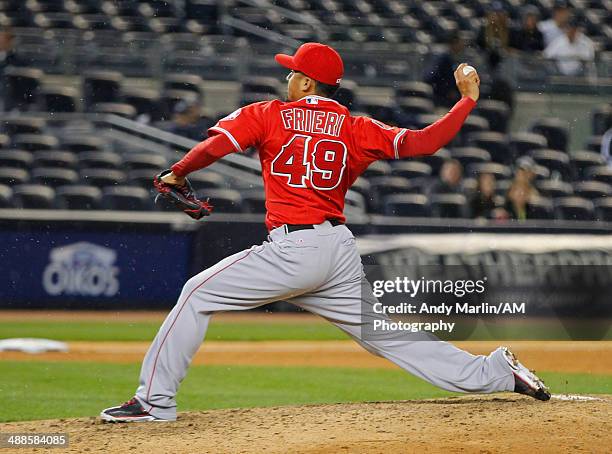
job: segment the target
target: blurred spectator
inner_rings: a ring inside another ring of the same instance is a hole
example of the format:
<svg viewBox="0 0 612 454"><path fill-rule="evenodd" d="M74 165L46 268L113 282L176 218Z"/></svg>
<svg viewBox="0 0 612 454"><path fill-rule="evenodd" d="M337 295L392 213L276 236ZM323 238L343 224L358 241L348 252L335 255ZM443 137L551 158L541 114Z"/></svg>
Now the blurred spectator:
<svg viewBox="0 0 612 454"><path fill-rule="evenodd" d="M533 158L529 156L523 156L516 160L516 163L514 180L521 183L526 183L531 185L534 180L536 176L535 169L537 165ZM536 188L532 188L534 195L538 195Z"/></svg>
<svg viewBox="0 0 612 454"><path fill-rule="evenodd" d="M555 40L564 34L564 29L571 17L571 12L566 1L561 0L556 2L553 8L551 19L539 23L538 28L543 35L544 41L544 45L547 47Z"/></svg>
<svg viewBox="0 0 612 454"><path fill-rule="evenodd" d="M477 44L490 55L496 55L500 57L508 48L510 37L510 23L509 18L502 4L498 1L494 1L491 5L491 8L487 14L485 24L481 27L477 39Z"/></svg>
<svg viewBox="0 0 612 454"><path fill-rule="evenodd" d="M586 67L586 63L593 62L595 57L595 50L593 42L587 36L583 34L578 20L574 18L568 22L565 29L565 33L553 41L545 50L544 55L548 58L556 59L558 68L561 73L565 75L574 76L585 74Z"/></svg>
<svg viewBox="0 0 612 454"><path fill-rule="evenodd" d="M483 74L481 90L481 99L495 100L504 102L510 109L510 114L512 114L514 105L514 86L506 77L501 66L501 54L493 52L488 55L488 61L489 71Z"/></svg>
<svg viewBox="0 0 612 454"><path fill-rule="evenodd" d="M527 5L522 12L522 21L520 27L515 27L511 30L509 46L520 51L531 52L541 51L544 50L544 39L542 34L538 27L539 11L534 5Z"/></svg>
<svg viewBox="0 0 612 454"><path fill-rule="evenodd" d="M495 191L496 181L494 176L489 173L483 173L478 175L476 191L470 199L470 206L472 218L484 218L489 219L495 217L494 213L496 209L495 196Z"/></svg>
<svg viewBox="0 0 612 454"><path fill-rule="evenodd" d="M523 220L527 219L528 211L528 202L530 198L530 185L514 181L508 191L506 199L505 209L510 219Z"/></svg>
<svg viewBox="0 0 612 454"><path fill-rule="evenodd" d="M435 57L433 63L424 76L423 80L432 86L435 105L440 106L450 107L459 100L459 96L454 77L454 72L461 60L460 58L465 48L465 42L459 33L454 32L449 35L447 42L448 46L447 51Z"/></svg>
<svg viewBox="0 0 612 454"><path fill-rule="evenodd" d="M612 149L611 151L612 145L612 129L608 129L602 137L601 146L601 153L604 159L608 166L612 167Z"/></svg>
<svg viewBox="0 0 612 454"><path fill-rule="evenodd" d="M15 44L15 36L10 28L3 28L0 32L0 72L4 74L4 69L8 66L22 66L22 62L18 56L15 52L14 48Z"/></svg>
<svg viewBox="0 0 612 454"><path fill-rule="evenodd" d="M523 220L528 218L529 208L529 201L538 196L538 192L531 183L535 179L535 175L534 169L536 165L535 161L530 156L525 156L517 159L517 167L515 171L515 177L510 187L506 196L506 202L504 207L507 214L511 219Z"/></svg>
<svg viewBox="0 0 612 454"><path fill-rule="evenodd" d="M13 32L10 28L4 28L0 30L0 111L5 109L5 99L7 90L4 76L5 70L8 66L21 66L22 62L14 51L15 39Z"/></svg>
<svg viewBox="0 0 612 454"><path fill-rule="evenodd" d="M175 104L172 120L165 122L159 123L157 127L174 134L200 141L207 137L207 131L209 127L213 126L215 122L206 117L202 117L202 105L201 101L191 101L181 100Z"/></svg>
<svg viewBox="0 0 612 454"><path fill-rule="evenodd" d="M462 193L462 185L461 185L463 173L463 169L461 164L458 160L452 159L445 162L440 170L440 177L438 181L434 182L430 189L430 194Z"/></svg>

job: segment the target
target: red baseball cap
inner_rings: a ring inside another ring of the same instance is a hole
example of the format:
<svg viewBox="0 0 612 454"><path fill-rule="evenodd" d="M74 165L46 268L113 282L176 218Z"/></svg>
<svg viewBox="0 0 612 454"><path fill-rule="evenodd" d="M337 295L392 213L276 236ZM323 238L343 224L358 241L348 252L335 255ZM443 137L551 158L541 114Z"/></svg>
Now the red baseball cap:
<svg viewBox="0 0 612 454"><path fill-rule="evenodd" d="M275 57L276 62L285 67L294 71L298 71L317 81L330 85L338 85L343 77L344 69L343 63L339 54L332 48L326 45L319 43L305 43L299 47L294 56L290 56L285 54L277 54Z"/></svg>

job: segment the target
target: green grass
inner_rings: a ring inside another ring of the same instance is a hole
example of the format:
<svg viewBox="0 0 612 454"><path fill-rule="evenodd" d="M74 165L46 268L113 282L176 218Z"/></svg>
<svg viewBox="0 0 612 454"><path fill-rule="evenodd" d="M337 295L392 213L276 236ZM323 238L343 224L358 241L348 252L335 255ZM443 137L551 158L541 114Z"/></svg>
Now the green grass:
<svg viewBox="0 0 612 454"><path fill-rule="evenodd" d="M86 321L70 322L48 321L12 321L10 322L0 322L0 338L25 337L40 337L63 341L152 341L162 322L118 322ZM309 323L256 323L217 322L213 320L207 333L207 340L240 341L285 340L343 340L349 338L344 333L332 325L324 321Z"/></svg>
<svg viewBox="0 0 612 454"><path fill-rule="evenodd" d="M40 337L63 341L149 341L153 339L162 322L96 321L58 321L37 320L33 321L0 321L0 338L25 337ZM288 340L343 340L349 338L343 332L322 319L309 322L284 323L268 322L255 323L251 322L230 322L212 319L207 335L208 340L237 341ZM486 326L482 323L477 325L473 333L465 336L454 336L454 339L484 340L553 339L612 339L612 330L607 324L604 329L594 332L592 326L586 325L579 331L572 331L572 337L560 327L547 324L536 326L532 323L516 324L505 327L493 324ZM590 335L584 335L585 330L589 331Z"/></svg>
<svg viewBox="0 0 612 454"><path fill-rule="evenodd" d="M193 366L182 386L178 398L179 410L198 410L220 408L266 406L358 401L420 399L454 395L438 389L402 371L369 369L285 367L215 366ZM133 395L138 378L139 364L122 365L69 362L33 362L1 361L0 366L0 394L2 401L0 408L0 422L73 417L96 416L101 409L124 401ZM599 375L543 373L553 392L566 393L612 393L612 375Z"/></svg>

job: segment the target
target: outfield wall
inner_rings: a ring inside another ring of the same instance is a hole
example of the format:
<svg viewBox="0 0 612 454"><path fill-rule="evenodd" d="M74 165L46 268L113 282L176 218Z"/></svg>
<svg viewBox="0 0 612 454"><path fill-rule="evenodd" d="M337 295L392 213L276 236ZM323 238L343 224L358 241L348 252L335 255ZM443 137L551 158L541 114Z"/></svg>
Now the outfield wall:
<svg viewBox="0 0 612 454"><path fill-rule="evenodd" d="M0 210L0 308L68 308L89 309L166 308L173 304L184 282L191 276L229 255L265 241L267 235L261 215L217 214L202 222L195 222L180 213L137 213L104 211L20 210ZM567 249L595 250L611 241L612 225L604 223L557 222L485 223L468 220L413 219L374 216L349 219L349 226L358 237L365 263L369 264L391 245L437 245L441 254L453 233L455 245L485 244L475 235L466 236L467 233L489 233L487 244L491 245L491 238L507 241L511 234L517 244L529 244L521 240L529 233L533 245L544 243L564 244Z"/></svg>

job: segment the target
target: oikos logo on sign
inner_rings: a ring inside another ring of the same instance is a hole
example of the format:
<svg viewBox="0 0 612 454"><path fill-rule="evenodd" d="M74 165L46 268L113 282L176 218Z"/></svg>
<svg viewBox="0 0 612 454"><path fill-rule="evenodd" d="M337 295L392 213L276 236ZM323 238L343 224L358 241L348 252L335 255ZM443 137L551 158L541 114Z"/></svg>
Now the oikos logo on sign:
<svg viewBox="0 0 612 454"><path fill-rule="evenodd" d="M115 266L116 252L111 249L86 242L80 242L73 244L52 249L50 253L50 261L43 273L43 287L48 294L56 296L60 295L103 296L109 297L116 295L119 290L119 283L118 279L119 269Z"/></svg>

